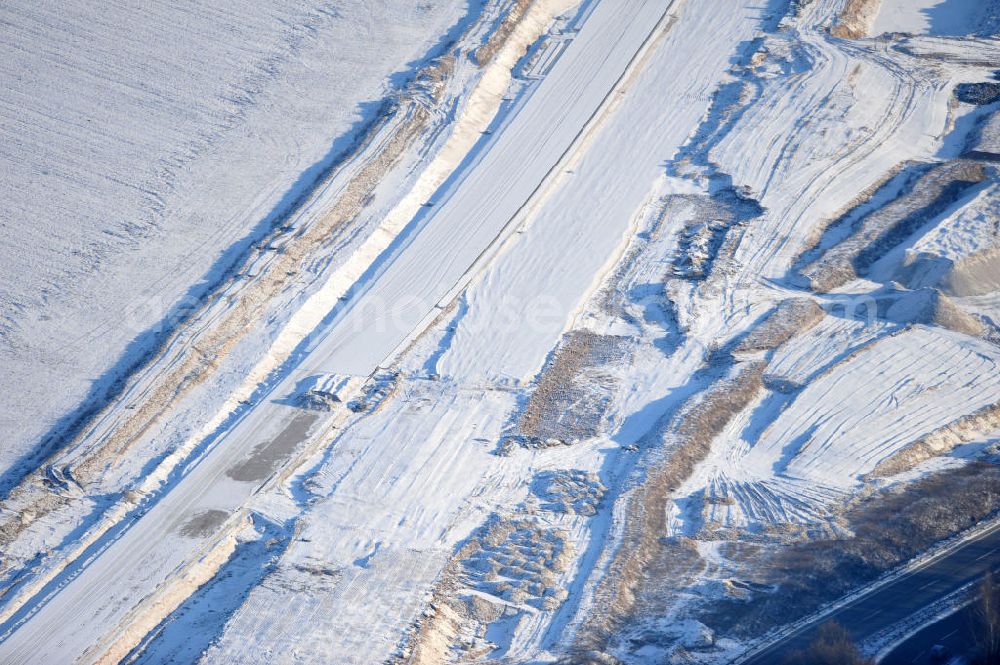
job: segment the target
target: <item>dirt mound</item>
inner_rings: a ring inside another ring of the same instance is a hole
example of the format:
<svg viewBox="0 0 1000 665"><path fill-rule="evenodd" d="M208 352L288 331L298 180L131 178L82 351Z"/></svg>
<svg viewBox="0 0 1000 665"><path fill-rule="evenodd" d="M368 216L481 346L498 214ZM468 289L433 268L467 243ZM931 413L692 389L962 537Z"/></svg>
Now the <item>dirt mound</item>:
<svg viewBox="0 0 1000 665"><path fill-rule="evenodd" d="M817 260L802 270L802 275L808 279L815 291L828 292L864 275L875 262L913 235L925 224L943 212L971 187L987 179L989 175L984 164L971 160L959 159L935 166L916 178L907 191L887 204L864 216L855 226L848 237L830 248Z"/></svg>
<svg viewBox="0 0 1000 665"><path fill-rule="evenodd" d="M844 39L858 39L866 37L869 33L881 7L882 0L848 0L830 31L833 36Z"/></svg>
<svg viewBox="0 0 1000 665"><path fill-rule="evenodd" d="M958 332L975 336L982 335L986 330L981 322L963 310L939 290L930 287L903 293L886 304L885 317L889 320L901 323L916 323L939 326Z"/></svg>
<svg viewBox="0 0 1000 665"><path fill-rule="evenodd" d="M986 432L995 430L1000 424L1000 403L984 407L973 413L954 420L946 425L919 438L879 464L869 477L887 477L902 473L933 457L947 453L956 446L976 439Z"/></svg>
<svg viewBox="0 0 1000 665"><path fill-rule="evenodd" d="M796 335L808 330L817 324L824 316L824 310L810 298L790 298L783 301L758 325L745 336L734 349L736 353L771 350L786 342Z"/></svg>
<svg viewBox="0 0 1000 665"><path fill-rule="evenodd" d="M959 261L943 278L940 285L941 290L951 295L959 297L984 295L1000 290L1000 248L992 248Z"/></svg>

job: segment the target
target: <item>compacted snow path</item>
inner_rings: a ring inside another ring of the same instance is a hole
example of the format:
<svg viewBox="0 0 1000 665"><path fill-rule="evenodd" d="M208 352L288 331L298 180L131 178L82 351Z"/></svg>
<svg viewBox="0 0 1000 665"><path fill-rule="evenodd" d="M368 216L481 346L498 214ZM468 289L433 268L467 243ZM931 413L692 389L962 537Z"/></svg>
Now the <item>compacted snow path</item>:
<svg viewBox="0 0 1000 665"><path fill-rule="evenodd" d="M427 220L404 236L362 281L310 358L310 367L343 374L367 375L395 349L460 281L476 260L504 230L540 187L587 126L665 12L663 2L623 0L611 3L600 3L539 87L468 174L452 186L441 202L431 202L435 209Z"/></svg>

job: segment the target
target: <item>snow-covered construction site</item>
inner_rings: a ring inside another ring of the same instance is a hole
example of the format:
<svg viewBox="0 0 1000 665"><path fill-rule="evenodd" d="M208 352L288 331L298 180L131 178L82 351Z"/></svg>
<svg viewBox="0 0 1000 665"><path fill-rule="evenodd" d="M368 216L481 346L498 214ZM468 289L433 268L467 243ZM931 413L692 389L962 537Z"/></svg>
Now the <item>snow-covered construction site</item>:
<svg viewBox="0 0 1000 665"><path fill-rule="evenodd" d="M1000 0L288 0L167 3L12 0L0 5L0 190L4 201L0 255L0 663L572 663L796 663L822 623L835 619L863 657L892 665L894 649L968 602L965 592L1000 559Z"/></svg>

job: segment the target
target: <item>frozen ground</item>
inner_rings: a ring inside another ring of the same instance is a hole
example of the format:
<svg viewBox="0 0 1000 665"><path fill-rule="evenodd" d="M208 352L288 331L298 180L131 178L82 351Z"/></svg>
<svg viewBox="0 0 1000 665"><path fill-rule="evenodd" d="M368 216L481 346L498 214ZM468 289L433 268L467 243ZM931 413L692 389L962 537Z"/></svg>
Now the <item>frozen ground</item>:
<svg viewBox="0 0 1000 665"><path fill-rule="evenodd" d="M816 542L851 547L857 512L927 482L996 465L1000 419L998 231L994 6L980 3L811 2L704 0L541 0L387 6L285 7L216 33L193 31L173 13L142 15L167 47L139 49L123 64L84 67L125 82L117 104L147 105L149 131L123 106L88 107L89 87L61 70L6 63L24 87L35 69L84 91L11 104L11 114L55 106L66 114L39 113L26 136L2 145L53 161L52 176L75 181L40 199L25 163L9 170L16 205L80 206L72 197L93 196L92 216L40 243L38 226L13 223L11 315L3 320L12 385L26 385L7 410L16 438L0 459L0 659L4 662L612 663L725 662L770 628L799 617L776 615L749 631L713 609L774 596L781 589L762 582L769 558ZM27 40L29 22L46 20L51 49L16 52L48 62L86 61L93 53L63 34L84 34L82 15L9 7L11 34ZM122 379L107 401L45 451L35 445L57 418L68 425L90 378L101 393L119 369ZM154 348L148 330L178 296L193 289L211 294L185 307L154 352L133 368L117 362L129 340L135 353ZM164 155L192 130L205 144L163 164L62 119L74 114ZM104 340L67 353L79 373L68 374L41 348L86 328ZM990 517L993 491L967 502L956 488L954 511ZM199 38L212 43L200 57L221 65L185 75L181 66ZM230 279L218 261L261 235ZM158 296L134 329L128 303L155 292ZM97 250L80 257L81 237L114 228ZM154 93L150 67L186 82ZM915 554L954 533L944 526L910 547ZM127 238L114 223L131 204L138 211ZM92 162L129 176L96 184ZM123 5L101 29L138 20ZM789 585L807 585L814 575L789 568ZM34 299L49 284L46 320ZM245 95L218 92L238 78ZM271 213L300 194L285 216Z"/></svg>
<svg viewBox="0 0 1000 665"><path fill-rule="evenodd" d="M5 468L69 424L75 408L96 402L213 284L223 279L253 243L282 221L291 204L349 148L355 132L378 113L381 99L465 17L465 2L330 3L288 0L261 7L251 3L137 5L130 2L11 2L0 9L3 89L0 110L4 242L0 251L0 391L4 396L0 427L6 434L0 462Z"/></svg>
<svg viewBox="0 0 1000 665"><path fill-rule="evenodd" d="M872 34L879 35L888 32L906 32L914 34L925 34L955 36L961 36L976 32L980 29L981 21L988 16L991 0L884 0L874 23Z"/></svg>

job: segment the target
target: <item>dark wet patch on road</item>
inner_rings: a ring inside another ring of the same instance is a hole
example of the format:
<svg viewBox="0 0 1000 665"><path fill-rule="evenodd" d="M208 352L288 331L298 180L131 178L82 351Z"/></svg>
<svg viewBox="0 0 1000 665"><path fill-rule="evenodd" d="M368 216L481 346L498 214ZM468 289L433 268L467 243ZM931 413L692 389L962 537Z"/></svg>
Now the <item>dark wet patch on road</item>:
<svg viewBox="0 0 1000 665"><path fill-rule="evenodd" d="M287 460L299 444L306 439L308 431L318 418L316 414L304 413L296 416L273 440L257 445L247 458L228 470L227 475L232 479L243 482L251 482L264 480Z"/></svg>
<svg viewBox="0 0 1000 665"><path fill-rule="evenodd" d="M197 538L205 537L216 531L229 516L228 512L220 510L210 509L196 514L192 517L180 528L179 532L183 535L188 537Z"/></svg>

